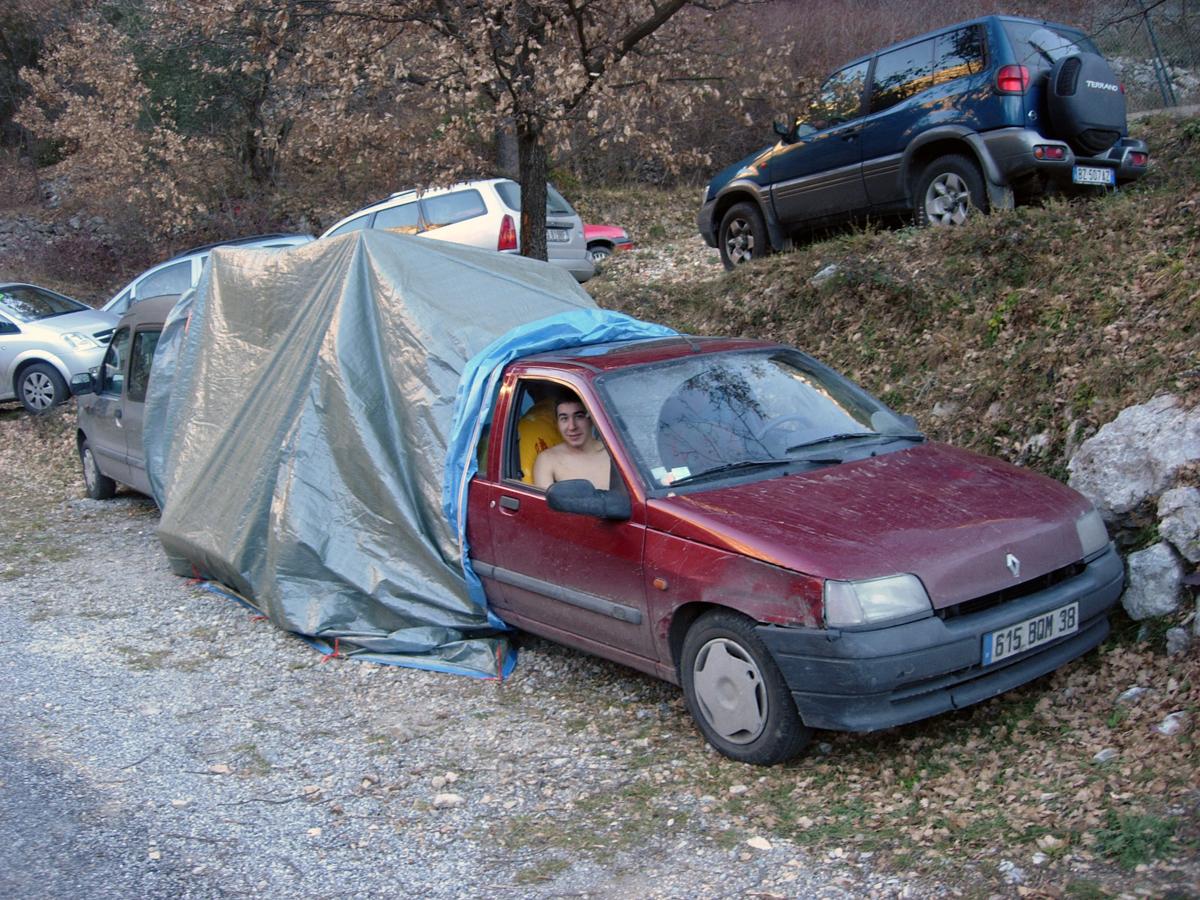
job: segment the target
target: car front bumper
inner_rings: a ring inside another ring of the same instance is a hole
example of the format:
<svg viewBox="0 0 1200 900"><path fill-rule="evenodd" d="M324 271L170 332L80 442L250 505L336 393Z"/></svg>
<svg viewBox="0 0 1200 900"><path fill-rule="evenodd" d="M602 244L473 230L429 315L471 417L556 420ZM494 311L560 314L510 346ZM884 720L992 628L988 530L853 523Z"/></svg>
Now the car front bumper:
<svg viewBox="0 0 1200 900"><path fill-rule="evenodd" d="M700 233L707 246L712 247L717 247L716 224L714 217L714 211L717 201L715 197L704 202L697 216L697 226Z"/></svg>
<svg viewBox="0 0 1200 900"><path fill-rule="evenodd" d="M1077 575L1050 587L978 612L944 619L935 616L869 632L759 625L757 631L779 667L805 724L814 728L862 732L902 725L985 700L1046 674L1100 644L1109 632L1108 615L1124 586L1124 565L1112 545ZM1078 602L1078 631L1033 650L985 667L982 661L984 635L1073 602Z"/></svg>

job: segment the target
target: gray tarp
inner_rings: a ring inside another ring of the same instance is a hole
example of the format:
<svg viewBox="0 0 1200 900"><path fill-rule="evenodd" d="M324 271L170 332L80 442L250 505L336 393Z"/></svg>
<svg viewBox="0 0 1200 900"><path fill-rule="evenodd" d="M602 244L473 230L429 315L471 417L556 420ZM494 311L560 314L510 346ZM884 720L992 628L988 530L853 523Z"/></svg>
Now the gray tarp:
<svg viewBox="0 0 1200 900"><path fill-rule="evenodd" d="M488 637L495 622L467 593L456 536L442 512L442 480L456 392L465 362L501 335L526 322L596 305L565 271L542 263L441 242L374 231L363 231L282 251L215 249L198 286L175 310L158 346L145 416L145 450L151 482L162 513L159 536L176 572L209 578L234 588L284 629L331 640L336 636L374 654L434 654L427 667L495 675L499 645Z"/></svg>

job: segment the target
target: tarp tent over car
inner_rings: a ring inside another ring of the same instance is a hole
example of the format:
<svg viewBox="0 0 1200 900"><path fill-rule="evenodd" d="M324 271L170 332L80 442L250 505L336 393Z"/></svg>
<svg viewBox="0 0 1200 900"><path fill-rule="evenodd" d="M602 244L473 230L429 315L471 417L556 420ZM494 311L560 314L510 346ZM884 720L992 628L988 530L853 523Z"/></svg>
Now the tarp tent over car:
<svg viewBox="0 0 1200 900"><path fill-rule="evenodd" d="M176 573L198 575L229 586L287 630L331 641L338 637L360 653L435 669L493 675L503 663L504 645L494 632L500 625L464 579L459 529L443 515L443 485L460 377L471 358L500 342L517 356L525 326L565 314L568 321L600 324L603 337L636 336L649 326L599 309L566 272L531 260L378 231L361 231L282 252L216 249L195 291L176 307L158 345L147 405L144 443L150 480L162 513L158 535ZM527 353L542 348L535 337ZM472 422L458 428L478 432Z"/></svg>

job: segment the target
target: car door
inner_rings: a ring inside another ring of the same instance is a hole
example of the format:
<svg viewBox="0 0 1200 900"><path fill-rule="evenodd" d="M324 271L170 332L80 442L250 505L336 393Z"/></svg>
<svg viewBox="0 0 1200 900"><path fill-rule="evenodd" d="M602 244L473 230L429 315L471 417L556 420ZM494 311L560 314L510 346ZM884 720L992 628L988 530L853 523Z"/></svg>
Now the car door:
<svg viewBox="0 0 1200 900"><path fill-rule="evenodd" d="M849 66L830 77L821 88L819 98L808 114L808 123L817 130L801 136L792 144L780 146L769 161L767 176L776 213L785 227L850 215L866 207L867 201L862 175L861 120L859 116L870 61L863 61Z"/></svg>
<svg viewBox="0 0 1200 900"><path fill-rule="evenodd" d="M143 429L145 402L154 354L162 328L161 323L138 328L134 333L122 399L120 420L123 425L126 440L128 479L125 483L146 495L151 492L146 469L143 439Z"/></svg>
<svg viewBox="0 0 1200 900"><path fill-rule="evenodd" d="M643 570L645 531L643 505L632 495L633 516L627 521L614 521L550 510L544 491L521 480L518 441L510 439L501 450L500 480L476 486L487 490L492 564L477 570L500 588L492 603L505 619L535 633L614 659L644 668L655 655L651 624L647 614ZM532 404L531 379L517 385L507 434L517 434L517 420ZM609 489L630 491L629 484L616 466ZM611 447L611 433L604 420L592 417L601 439ZM589 410L595 410L595 400L584 398Z"/></svg>
<svg viewBox="0 0 1200 900"><path fill-rule="evenodd" d="M14 393L13 378L13 361L22 349L21 329L15 321L0 313L0 396L6 396Z"/></svg>
<svg viewBox="0 0 1200 900"><path fill-rule="evenodd" d="M84 401L86 417L90 424L86 431L88 441L101 472L108 477L125 484L131 484L123 405L123 391L129 365L132 330L129 326L123 326L115 333L99 369L97 392Z"/></svg>

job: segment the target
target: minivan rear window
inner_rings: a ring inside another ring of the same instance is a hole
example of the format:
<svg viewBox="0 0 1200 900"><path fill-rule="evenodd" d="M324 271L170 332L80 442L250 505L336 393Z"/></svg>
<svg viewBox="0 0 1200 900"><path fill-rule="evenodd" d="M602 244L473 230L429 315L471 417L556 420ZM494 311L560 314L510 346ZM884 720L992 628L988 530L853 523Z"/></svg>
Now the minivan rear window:
<svg viewBox="0 0 1200 900"><path fill-rule="evenodd" d="M576 212L567 200L551 185L547 183L547 215L554 215L575 216ZM520 187L517 183L510 181L496 182L496 190L505 204L511 209L520 211L521 207L521 194Z"/></svg>

